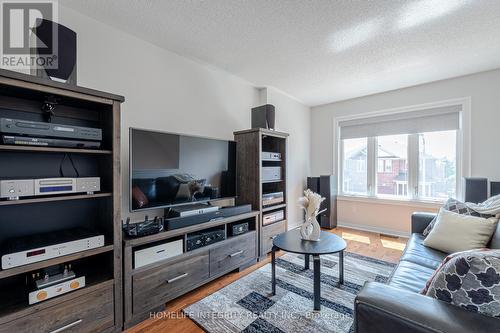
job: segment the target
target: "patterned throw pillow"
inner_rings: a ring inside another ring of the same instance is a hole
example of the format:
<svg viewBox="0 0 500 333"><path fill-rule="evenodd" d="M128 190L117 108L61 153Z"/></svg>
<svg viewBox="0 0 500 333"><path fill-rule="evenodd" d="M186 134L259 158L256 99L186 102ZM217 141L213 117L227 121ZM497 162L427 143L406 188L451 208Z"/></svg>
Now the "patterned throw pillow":
<svg viewBox="0 0 500 333"><path fill-rule="evenodd" d="M463 308L467 310L495 317L500 318L500 250L482 249L477 250L466 251L453 254L447 257L429 280L421 293L440 300Z"/></svg>
<svg viewBox="0 0 500 333"><path fill-rule="evenodd" d="M452 198L449 198L445 203L442 208L446 209L446 210L460 214L468 215L486 218L494 217L494 215L481 214L469 208L462 202ZM437 217L435 217L424 230L422 234L425 237L430 233L436 222Z"/></svg>

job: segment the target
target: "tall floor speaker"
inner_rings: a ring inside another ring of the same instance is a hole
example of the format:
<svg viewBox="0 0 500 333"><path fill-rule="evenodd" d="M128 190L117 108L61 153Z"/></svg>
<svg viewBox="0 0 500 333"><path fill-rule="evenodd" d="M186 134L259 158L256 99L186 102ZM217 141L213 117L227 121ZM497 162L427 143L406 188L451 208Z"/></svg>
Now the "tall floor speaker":
<svg viewBox="0 0 500 333"><path fill-rule="evenodd" d="M320 210L325 210L318 218L318 222L320 223L321 227L331 229L337 227L337 184L336 177L332 175L326 175L318 177L307 177L307 187L314 192L319 193L325 199L321 205Z"/></svg>
<svg viewBox="0 0 500 333"><path fill-rule="evenodd" d="M476 178L464 177L464 192L465 202L479 203L485 201L488 196L487 190L488 182L488 178Z"/></svg>

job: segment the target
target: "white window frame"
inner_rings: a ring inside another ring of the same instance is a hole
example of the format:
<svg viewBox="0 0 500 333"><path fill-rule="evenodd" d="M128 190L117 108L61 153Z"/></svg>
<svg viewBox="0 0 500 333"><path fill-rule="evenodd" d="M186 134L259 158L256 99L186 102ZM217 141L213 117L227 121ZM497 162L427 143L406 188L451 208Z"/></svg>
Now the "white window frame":
<svg viewBox="0 0 500 333"><path fill-rule="evenodd" d="M462 110L460 113L460 129L456 131L457 135L456 144L456 171L457 175L456 182L456 194L458 199L463 199L462 182L462 177L470 177L471 163L470 141L471 139L471 97L460 98L415 105L403 107L368 112L345 116L334 117L333 122L333 173L338 175L339 179L338 184L338 190L339 196L354 199L359 198L363 201L370 200L375 200L395 202L418 202L425 203L440 202L440 200L435 200L423 199L418 197L418 134L413 134L408 136L408 168L417 171L408 174L408 198L400 198L395 196L390 198L381 198L376 196L376 173L377 169L376 152L376 138L372 137L367 138L368 146L372 145L372 149L368 149L367 164L367 195L362 195L347 193L343 193L342 189L343 179L343 142L340 138L340 131L339 122L400 113L413 112L433 108L460 105Z"/></svg>

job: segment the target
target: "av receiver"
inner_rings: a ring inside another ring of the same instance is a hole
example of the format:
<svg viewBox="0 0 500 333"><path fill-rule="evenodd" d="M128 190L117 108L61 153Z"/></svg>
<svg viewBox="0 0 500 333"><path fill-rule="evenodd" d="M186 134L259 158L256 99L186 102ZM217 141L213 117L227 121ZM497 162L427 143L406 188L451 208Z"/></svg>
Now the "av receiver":
<svg viewBox="0 0 500 333"><path fill-rule="evenodd" d="M284 200L284 196L283 192L274 192L272 193L266 193L262 195L262 206L269 206L282 203Z"/></svg>
<svg viewBox="0 0 500 333"><path fill-rule="evenodd" d="M75 193L87 193L91 194L100 190L100 177L83 177L81 178L56 178L34 179L2 180L0 182L0 198L7 198L10 200L16 200L22 197Z"/></svg>
<svg viewBox="0 0 500 333"><path fill-rule="evenodd" d="M95 141L102 141L102 130L97 128L84 127L58 124L52 123L38 122L6 118L0 118L0 132L5 133L31 136L54 137Z"/></svg>
<svg viewBox="0 0 500 333"><path fill-rule="evenodd" d="M276 181L281 180L282 175L281 174L281 167L262 167L262 181Z"/></svg>
<svg viewBox="0 0 500 333"><path fill-rule="evenodd" d="M4 144L13 145L39 146L44 147L57 147L70 148L93 149L98 149L101 145L101 141L86 141L78 140L58 139L52 138L32 137L20 136L2 135L2 141Z"/></svg>
<svg viewBox="0 0 500 333"><path fill-rule="evenodd" d="M280 221L284 219L284 211L282 210L278 210L280 211L277 211L269 213L263 215L263 225L267 225Z"/></svg>
<svg viewBox="0 0 500 333"><path fill-rule="evenodd" d="M47 233L21 237L7 240L3 243L1 260L2 264L2 269L7 269L34 263L71 254L104 246L104 236L82 228L77 228Z"/></svg>

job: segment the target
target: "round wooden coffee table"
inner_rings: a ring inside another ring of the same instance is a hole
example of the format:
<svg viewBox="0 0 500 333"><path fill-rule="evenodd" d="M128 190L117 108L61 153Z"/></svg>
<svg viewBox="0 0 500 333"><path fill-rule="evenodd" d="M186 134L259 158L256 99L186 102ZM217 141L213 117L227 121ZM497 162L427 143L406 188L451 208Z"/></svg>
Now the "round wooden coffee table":
<svg viewBox="0 0 500 333"><path fill-rule="evenodd" d="M314 310L320 310L321 288L320 270L321 268L320 255L339 253L339 283L343 284L344 280L343 273L343 253L347 244L342 238L329 232L321 231L320 237L320 241L306 241L301 239L300 229L296 229L280 234L273 239L272 258L272 294L276 295L276 273L275 252L280 249L287 252L301 254L305 254L305 270L309 269L309 262L311 254L313 258L314 279Z"/></svg>

